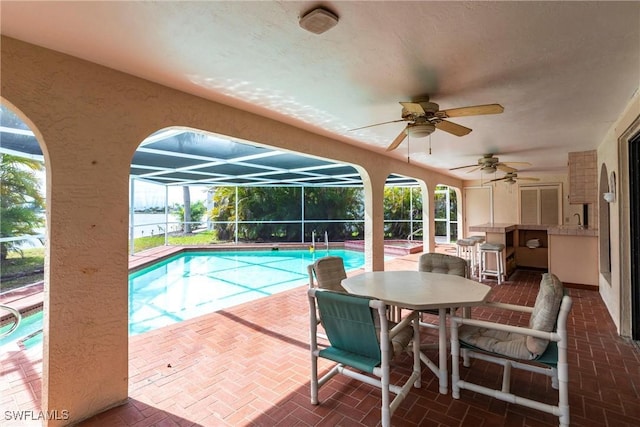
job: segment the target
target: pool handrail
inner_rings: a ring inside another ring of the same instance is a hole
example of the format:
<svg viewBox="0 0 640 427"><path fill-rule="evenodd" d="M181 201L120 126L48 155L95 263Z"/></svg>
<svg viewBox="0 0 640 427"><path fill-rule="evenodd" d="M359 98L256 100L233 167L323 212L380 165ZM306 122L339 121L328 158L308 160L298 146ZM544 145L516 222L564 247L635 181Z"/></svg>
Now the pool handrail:
<svg viewBox="0 0 640 427"><path fill-rule="evenodd" d="M422 229L424 228L420 228L412 232L408 235L407 240L409 242L414 240L413 237L416 234L424 230Z"/></svg>
<svg viewBox="0 0 640 427"><path fill-rule="evenodd" d="M14 316L16 317L16 320L11 328L3 333L0 334L0 338L7 336L8 336L16 330L21 322L22 318L21 313L16 309L4 304L0 304L0 308L1 310L5 310L9 312Z"/></svg>

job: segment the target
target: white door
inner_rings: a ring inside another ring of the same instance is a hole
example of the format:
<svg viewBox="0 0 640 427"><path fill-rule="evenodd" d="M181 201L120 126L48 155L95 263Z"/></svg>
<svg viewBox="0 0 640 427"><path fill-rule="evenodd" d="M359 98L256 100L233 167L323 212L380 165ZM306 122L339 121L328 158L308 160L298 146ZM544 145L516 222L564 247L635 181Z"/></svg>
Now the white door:
<svg viewBox="0 0 640 427"><path fill-rule="evenodd" d="M464 218L464 237L470 236L469 227L493 222L493 209L491 200L492 196L491 187L465 187L463 192L464 204L463 216Z"/></svg>

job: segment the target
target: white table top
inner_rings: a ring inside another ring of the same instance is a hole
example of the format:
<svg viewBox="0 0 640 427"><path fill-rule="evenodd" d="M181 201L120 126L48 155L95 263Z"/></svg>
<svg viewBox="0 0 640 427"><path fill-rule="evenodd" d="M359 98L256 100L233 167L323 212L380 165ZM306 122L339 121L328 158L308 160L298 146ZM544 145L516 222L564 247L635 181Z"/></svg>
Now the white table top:
<svg viewBox="0 0 640 427"><path fill-rule="evenodd" d="M489 286L455 275L414 271L380 271L376 272L367 272L342 280L342 286L350 293L375 298L399 307L416 310L472 306L483 303L491 290Z"/></svg>

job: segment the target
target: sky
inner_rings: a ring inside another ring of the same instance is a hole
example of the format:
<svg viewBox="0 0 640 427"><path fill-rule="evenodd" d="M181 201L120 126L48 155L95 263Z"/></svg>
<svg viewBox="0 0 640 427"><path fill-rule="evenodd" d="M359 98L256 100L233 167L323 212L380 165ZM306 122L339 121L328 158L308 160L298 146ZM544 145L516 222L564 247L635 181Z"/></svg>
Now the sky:
<svg viewBox="0 0 640 427"><path fill-rule="evenodd" d="M135 197L134 198L134 209L140 209L154 207L164 207L165 195L165 187L161 185L136 180L134 186ZM182 205L183 203L183 191L182 186L170 186L168 196L168 205L171 206L176 203ZM206 201L206 191L208 187L198 186L191 186L191 203L201 200Z"/></svg>

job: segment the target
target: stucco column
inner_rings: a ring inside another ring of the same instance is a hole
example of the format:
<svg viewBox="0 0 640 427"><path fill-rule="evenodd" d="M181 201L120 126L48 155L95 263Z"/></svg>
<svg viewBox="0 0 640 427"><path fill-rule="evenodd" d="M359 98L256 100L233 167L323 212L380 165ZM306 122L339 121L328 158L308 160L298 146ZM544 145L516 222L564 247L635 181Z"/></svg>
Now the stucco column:
<svg viewBox="0 0 640 427"><path fill-rule="evenodd" d="M2 41L2 96L33 130L45 156L47 197L47 223L44 310L43 374L41 410L51 419L44 422L48 427L72 424L125 401L128 394L128 261L127 248L129 169L134 149L149 133L131 113L145 109L125 107L144 96L119 84L120 73L4 37Z"/></svg>
<svg viewBox="0 0 640 427"><path fill-rule="evenodd" d="M423 233L423 252L435 252L435 237L434 204L434 194L435 186L429 185L421 180L420 185L422 195Z"/></svg>
<svg viewBox="0 0 640 427"><path fill-rule="evenodd" d="M128 168L125 159L112 149L118 142L100 127L71 126L48 128L43 132L45 144L49 149L47 168L47 246L49 266L46 279L43 360L43 384L42 411L68 411L69 420L51 420L46 425L55 426L77 421L126 400L128 393L128 268L127 243ZM84 142L92 139L102 141L89 149ZM96 145L104 147L96 152Z"/></svg>
<svg viewBox="0 0 640 427"><path fill-rule="evenodd" d="M365 198L365 213L364 217L365 221L365 271L384 271L384 191L387 175L376 170L376 174L372 173L360 172L363 179Z"/></svg>

